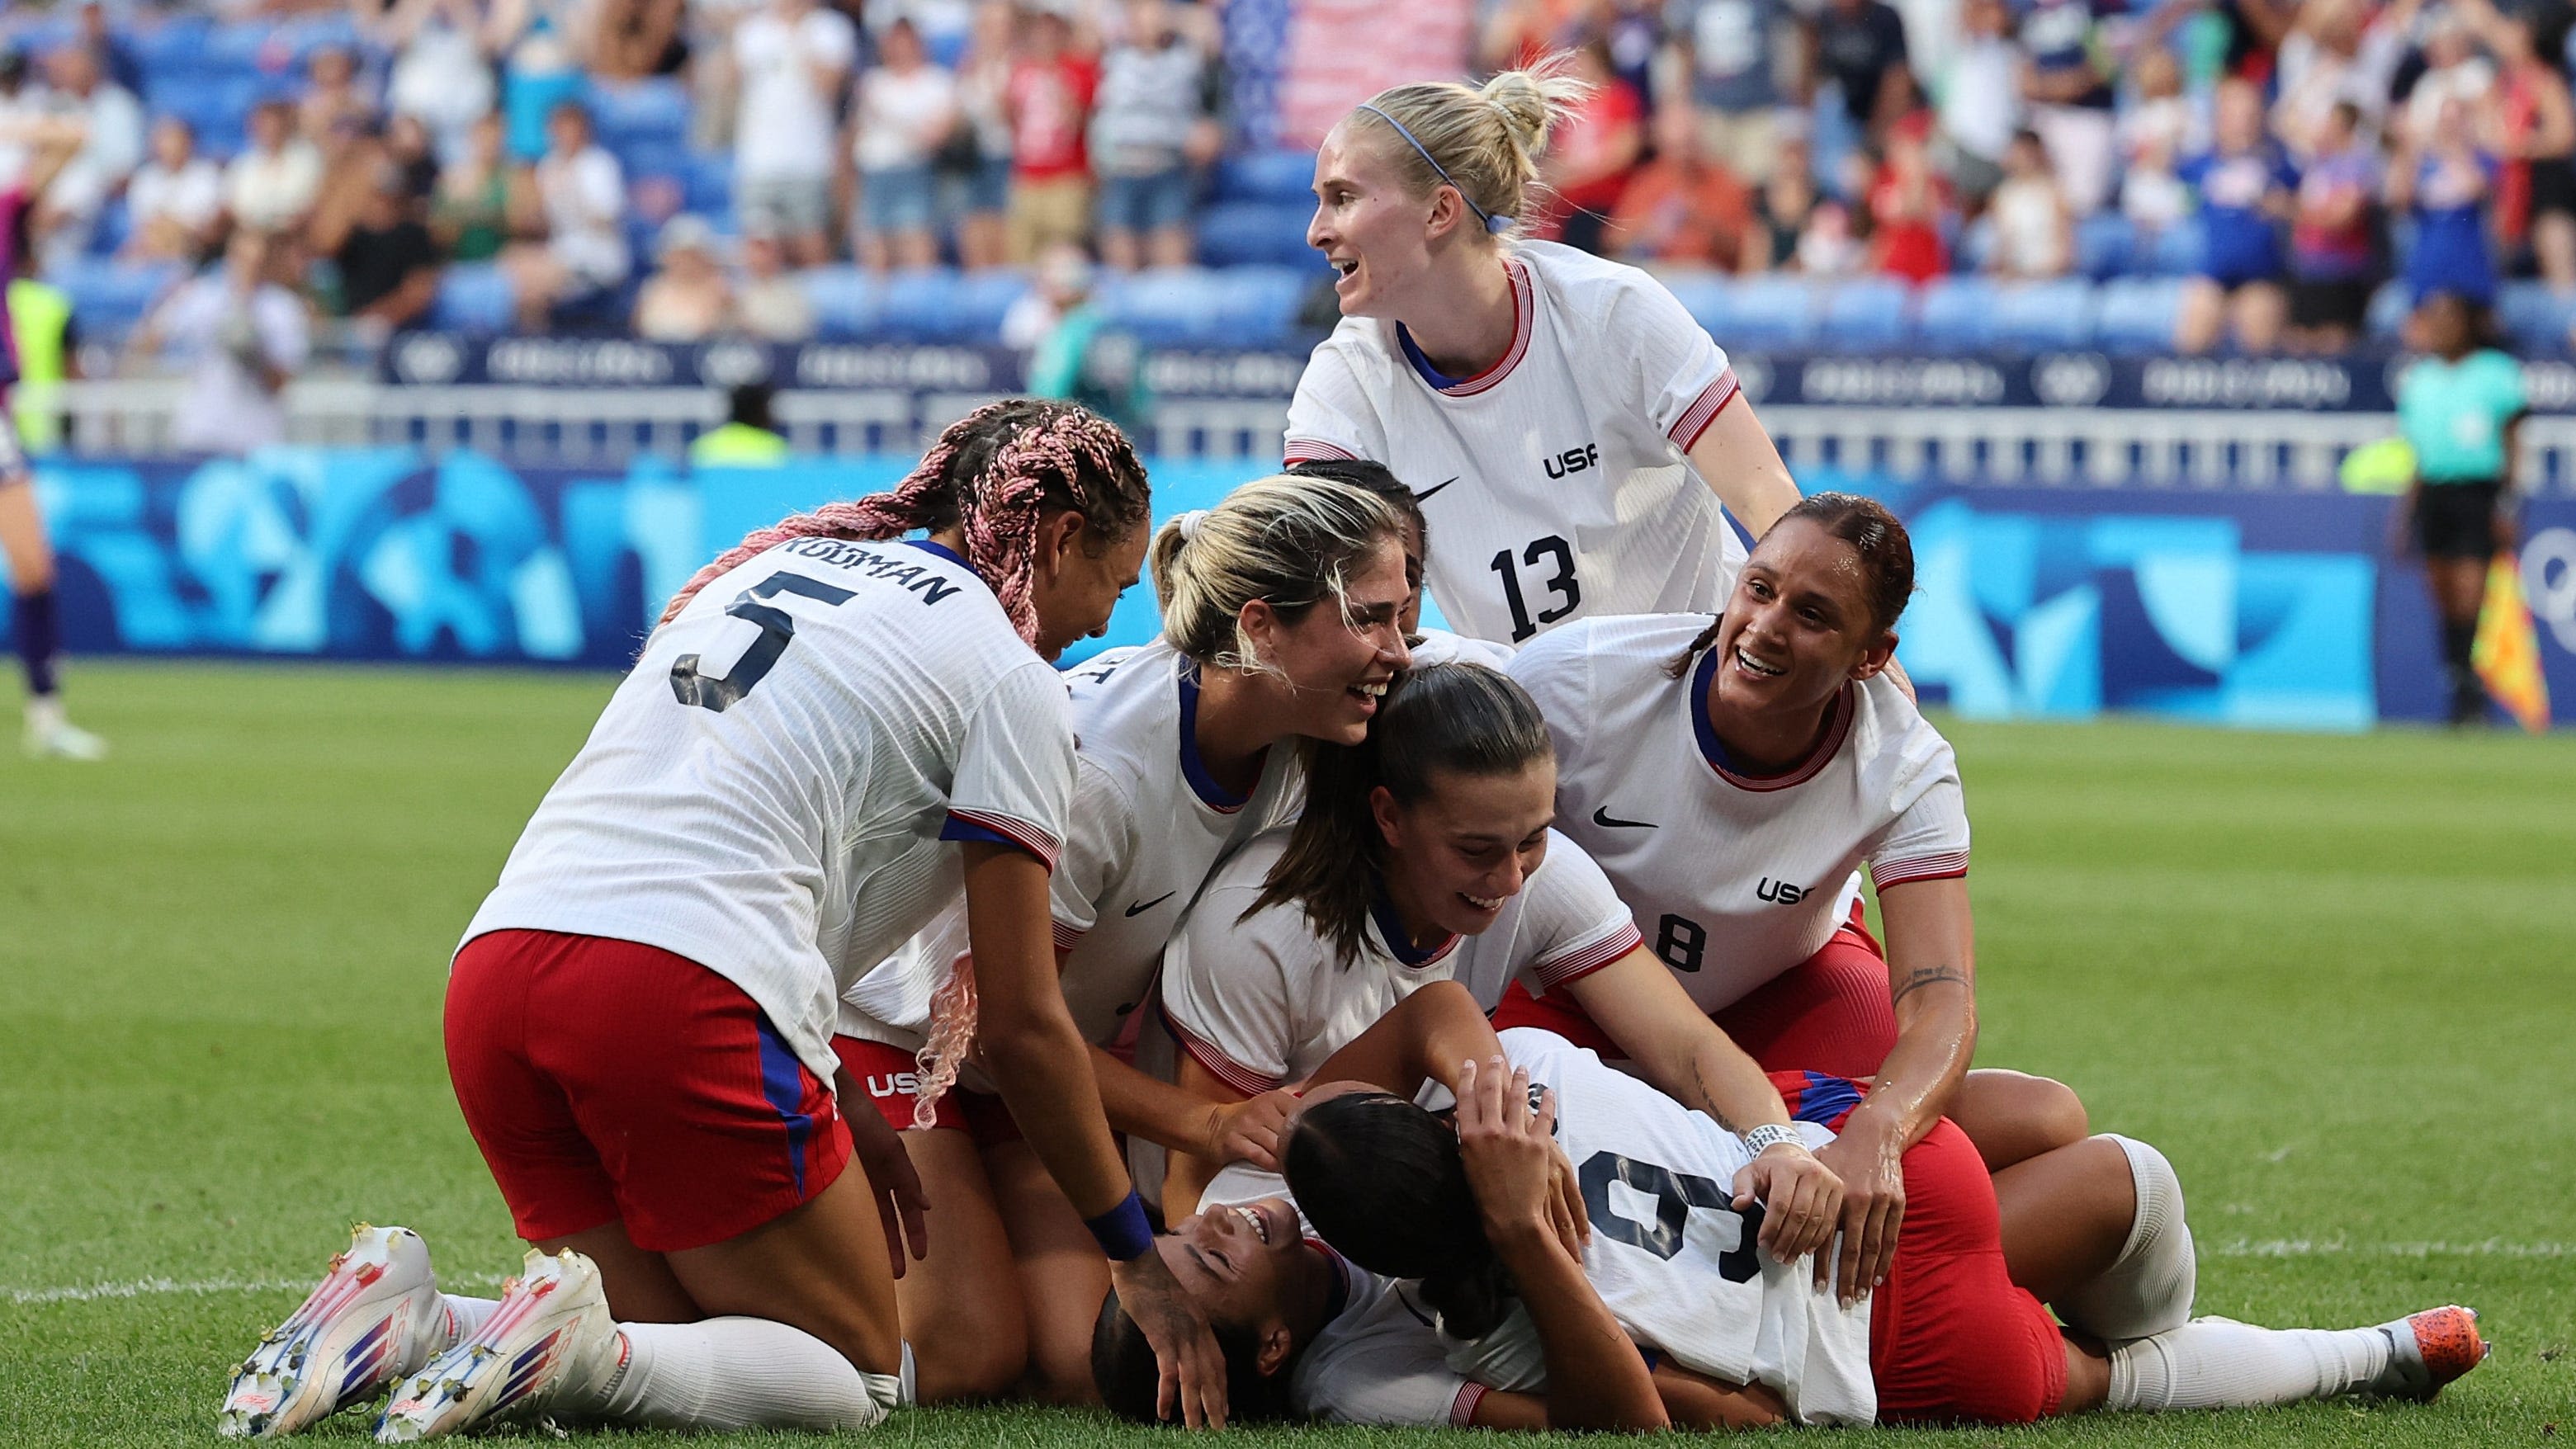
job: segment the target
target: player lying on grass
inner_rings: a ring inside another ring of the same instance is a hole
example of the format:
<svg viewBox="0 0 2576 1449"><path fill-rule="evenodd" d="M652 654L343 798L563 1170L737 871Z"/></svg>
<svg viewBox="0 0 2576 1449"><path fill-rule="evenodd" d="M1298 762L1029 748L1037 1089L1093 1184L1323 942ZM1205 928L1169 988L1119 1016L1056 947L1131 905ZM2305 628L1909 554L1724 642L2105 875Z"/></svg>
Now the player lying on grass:
<svg viewBox="0 0 2576 1449"><path fill-rule="evenodd" d="M1147 999L1169 933L1221 856L1293 810L1307 743L1362 739L1386 686L1407 661L1398 616L1409 591L1394 511L1373 493L1327 478L1275 477L1244 484L1217 506L1163 525L1149 555L1163 623L1161 640L1069 675L1078 760L1069 833L1049 887L1062 994L1086 1043L1109 1123L1130 1138L1275 1165L1275 1135L1294 1100L1285 1094L1218 1104L1182 1092L1132 1066L1136 1006ZM1098 1256L1083 1253L1082 1223L980 1071L964 1061L974 1028L964 913L954 908L848 991L836 1044L849 1080L904 1138L938 1216L937 1242L898 1287L923 1402L1006 1394L1018 1386L1043 1399L1087 1399L1090 1324L1109 1283ZM1159 1172L1138 1179L1155 1196Z"/></svg>
<svg viewBox="0 0 2576 1449"><path fill-rule="evenodd" d="M2277 1404L2342 1394L2429 1398L2484 1357L2472 1312L2448 1307L2353 1331L2275 1330L2190 1315L2194 1273L2179 1184L2151 1146L2110 1136L2050 1151L1992 1179L1956 1126L1940 1123L1904 1156L1911 1203L1889 1280L1864 1302L1847 1306L1759 1246L1760 1208L1728 1190L1748 1155L1735 1136L1555 1034L1523 1027L1496 1036L1462 988L1444 983L1418 993L1328 1066L1401 1094L1441 1079L1460 1100L1454 1128L1401 1096L1346 1082L1317 1090L1292 1126L1285 1152L1291 1197L1236 1168L1211 1185L1210 1205L1161 1245L1178 1278L1207 1305L1227 1354L1236 1413L1368 1421L1629 1429L1847 1423L2021 1422L2097 1409L2156 1410ZM1093 1360L1107 1403L1131 1420L1155 1417L1151 1353L1113 1301L1098 1323ZM1823 1141L1863 1087L1821 1074L1782 1074L1805 1134ZM2054 1221L2014 1243L1998 1229L1998 1195L2044 1199ZM1302 1234L1299 1206L1323 1241Z"/></svg>
<svg viewBox="0 0 2576 1449"><path fill-rule="evenodd" d="M1693 1001L1768 1070L1809 1069L1875 1079L1875 1088L1822 1158L1844 1181L1844 1297L1886 1275L1905 1202L1899 1156L1957 1108L1954 1096L1976 1046L1973 924L1966 880L1970 830L1953 750L1888 673L1915 569L1904 525L1871 499L1829 492L1800 500L1759 540L1721 614L1591 619L1562 627L1522 649L1509 668L1543 711L1556 746L1558 827L1597 861L1647 940ZM2043 1113L2006 1122L1963 1121L1991 1167L2082 1139L2081 1114ZM1495 1013L1497 1026L1540 1025L1606 1052L1610 1044L1557 994L1539 1001L1516 989ZM1886 951L1867 934L1845 883L1866 863L1876 886Z"/></svg>
<svg viewBox="0 0 2576 1449"><path fill-rule="evenodd" d="M1163 1267L1100 1110L1086 1051L1056 989L1046 879L1067 824L1075 757L1055 655L1103 626L1146 552L1147 478L1124 437L1097 416L1060 404L1008 400L955 423L894 492L784 520L707 566L673 602L583 749L539 806L457 954L445 1007L448 1062L463 1114L531 1251L499 1302L441 1295L417 1235L363 1227L313 1296L241 1366L218 1421L229 1435L288 1433L397 1383L376 1427L380 1441L434 1437L521 1413L660 1425L858 1427L879 1421L901 1395L894 1216L918 1242L918 1192L895 1136L870 1113L847 1122L834 1107L831 1033L848 961L882 961L963 886L984 1004L982 1049L998 1086L1101 1243L1174 1370L1187 1419L1222 1418L1222 1364L1200 1314Z"/></svg>

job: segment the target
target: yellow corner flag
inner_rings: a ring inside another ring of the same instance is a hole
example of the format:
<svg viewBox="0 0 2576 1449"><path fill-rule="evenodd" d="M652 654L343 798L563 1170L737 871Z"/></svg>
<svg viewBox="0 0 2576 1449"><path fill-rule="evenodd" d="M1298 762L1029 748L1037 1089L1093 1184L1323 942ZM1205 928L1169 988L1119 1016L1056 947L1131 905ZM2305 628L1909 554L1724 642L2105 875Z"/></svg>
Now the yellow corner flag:
<svg viewBox="0 0 2576 1449"><path fill-rule="evenodd" d="M2492 561L2472 655L2473 668L2491 696L2529 732L2547 731L2551 721L2547 685L2542 672L2535 625L2524 598L2517 561L2511 549L2499 552Z"/></svg>

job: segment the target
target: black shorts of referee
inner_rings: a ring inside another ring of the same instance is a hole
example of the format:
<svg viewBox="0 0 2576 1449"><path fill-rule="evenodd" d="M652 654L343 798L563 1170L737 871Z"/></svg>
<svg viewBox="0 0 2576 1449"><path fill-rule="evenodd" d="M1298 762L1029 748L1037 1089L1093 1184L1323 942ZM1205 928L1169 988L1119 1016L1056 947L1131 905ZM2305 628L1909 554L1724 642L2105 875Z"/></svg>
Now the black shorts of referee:
<svg viewBox="0 0 2576 1449"><path fill-rule="evenodd" d="M2417 547L2427 559L2489 559L2496 548L2496 516L2503 489L2500 481L2492 479L2452 480L2425 479L2416 496L2413 521Z"/></svg>

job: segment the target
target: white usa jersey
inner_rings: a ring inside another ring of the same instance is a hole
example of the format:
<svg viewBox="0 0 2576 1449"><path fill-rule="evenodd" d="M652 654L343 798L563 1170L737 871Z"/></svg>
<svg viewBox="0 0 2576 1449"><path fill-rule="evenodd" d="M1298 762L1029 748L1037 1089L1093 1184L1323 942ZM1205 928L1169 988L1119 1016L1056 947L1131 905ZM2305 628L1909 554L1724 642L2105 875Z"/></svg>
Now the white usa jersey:
<svg viewBox="0 0 2576 1449"><path fill-rule="evenodd" d="M1736 1384L1760 1383L1780 1392L1794 1421L1805 1424L1868 1424L1875 1416L1876 1397L1869 1357L1870 1301L1843 1308L1829 1289L1818 1289L1808 1260L1783 1265L1759 1247L1760 1208L1740 1215L1731 1208L1732 1182L1752 1157L1737 1136L1552 1032L1518 1027L1499 1034L1506 1056L1557 1097L1556 1136L1581 1184L1593 1235L1582 1256L1585 1276L1631 1339L1703 1374ZM1523 1311L1486 1339L1454 1346L1448 1361L1493 1387L1538 1392L1546 1382L1534 1330ZM1794 1124L1812 1148L1829 1143L1834 1134L1815 1123Z"/></svg>
<svg viewBox="0 0 2576 1449"><path fill-rule="evenodd" d="M1327 1321L1300 1351L1291 1369L1289 1392L1292 1409L1311 1420L1356 1424L1418 1424L1468 1426L1485 1387L1448 1366L1433 1312L1419 1301L1415 1284L1371 1274L1316 1241L1300 1210L1299 1221L1311 1244L1328 1256L1340 1279ZM1297 1207L1282 1178L1237 1162L1220 1171L1204 1191L1199 1211L1275 1198Z"/></svg>
<svg viewBox="0 0 2576 1449"><path fill-rule="evenodd" d="M1849 917L1844 885L1864 861L1881 891L1907 882L1964 876L1968 867L1969 829L1954 752L1899 688L1883 674L1842 690L1825 737L1810 757L1782 775L1749 776L1730 769L1704 709L1717 651L1705 650L1677 680L1665 672L1711 621L1701 615L1591 620L1520 650L1509 671L1541 707L1557 749L1559 826L1593 856L1631 909L1646 941L1704 1010L1719 1011L1818 952Z"/></svg>
<svg viewBox="0 0 2576 1449"><path fill-rule="evenodd" d="M1568 840L1551 831L1545 857L1485 932L1416 950L1382 896L1372 913L1358 957L1346 968L1298 902L1273 905L1243 920L1293 835L1293 826L1264 835L1218 871L1201 902L1166 950L1162 988L1164 1015L1181 1047L1217 1078L1248 1096L1302 1080L1424 984L1455 979L1490 1013L1516 978L1540 992L1582 977L1636 949L1641 938L1600 869Z"/></svg>
<svg viewBox="0 0 2576 1449"><path fill-rule="evenodd" d="M1416 670L1443 663L1460 662L1480 664L1498 670L1506 670L1514 652L1511 646L1466 636L1439 629L1429 629L1408 641L1409 667Z"/></svg>
<svg viewBox="0 0 2576 1449"><path fill-rule="evenodd" d="M1723 353L1676 299L1647 273L1554 243L1527 242L1504 254L1516 304L1515 334L1503 358L1484 374L1457 382L1435 377L1393 321L1347 317L1311 356L1289 409L1286 459L1363 458L1383 463L1415 490L1436 541L1426 573L1442 614L1462 634L1514 645L1578 617L1718 609L1746 553L1718 501L1684 456L1739 388Z"/></svg>
<svg viewBox="0 0 2576 1449"><path fill-rule="evenodd" d="M1091 662L1067 674L1077 749L1077 783L1064 851L1051 881L1051 908L1063 993L1078 1028L1092 1043L1113 1047L1131 1041L1172 930L1218 861L1293 806L1296 754L1290 747L1271 750L1249 797L1231 797L1207 772L1196 749L1196 666L1160 641ZM917 1048L927 1024L929 996L966 947L962 902L850 989L841 1029L846 1034Z"/></svg>
<svg viewBox="0 0 2576 1449"><path fill-rule="evenodd" d="M1016 633L995 597L964 560L937 545L806 539L775 546L710 582L678 617L655 631L578 755L541 802L466 935L529 928L640 942L685 956L732 980L762 1008L808 1068L829 1082L837 1066L828 1042L852 962L880 961L961 890L958 839L1005 840L1054 866L1075 774L1073 741L1062 680Z"/></svg>

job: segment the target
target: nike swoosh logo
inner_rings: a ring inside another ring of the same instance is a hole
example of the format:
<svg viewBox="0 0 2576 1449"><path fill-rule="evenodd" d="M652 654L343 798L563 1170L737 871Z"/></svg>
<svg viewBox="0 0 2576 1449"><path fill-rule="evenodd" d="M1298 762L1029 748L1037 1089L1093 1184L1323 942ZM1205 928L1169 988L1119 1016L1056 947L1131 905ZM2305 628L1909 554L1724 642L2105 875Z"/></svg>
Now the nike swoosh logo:
<svg viewBox="0 0 2576 1449"><path fill-rule="evenodd" d="M1605 806L1597 809L1592 818L1595 824L1607 828L1641 828L1652 829L1659 828L1655 823L1617 819L1609 815Z"/></svg>
<svg viewBox="0 0 2576 1449"><path fill-rule="evenodd" d="M1124 913L1126 917L1133 918L1171 898L1177 891L1167 893L1152 900L1129 906Z"/></svg>
<svg viewBox="0 0 2576 1449"><path fill-rule="evenodd" d="M1427 500L1428 498L1459 480L1459 476L1454 476L1428 489L1417 492L1413 495L1417 503Z"/></svg>

